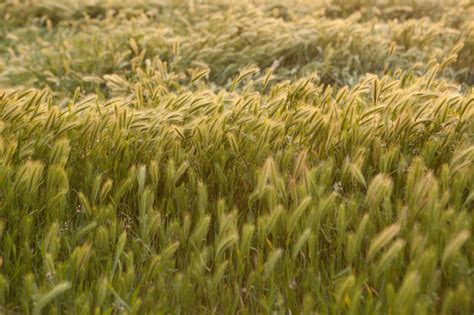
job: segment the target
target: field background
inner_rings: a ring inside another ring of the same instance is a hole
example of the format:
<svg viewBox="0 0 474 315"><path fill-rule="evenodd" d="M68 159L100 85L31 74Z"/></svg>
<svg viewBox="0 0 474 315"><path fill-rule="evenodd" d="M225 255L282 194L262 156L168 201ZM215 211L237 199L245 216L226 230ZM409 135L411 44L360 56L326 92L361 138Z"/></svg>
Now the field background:
<svg viewBox="0 0 474 315"><path fill-rule="evenodd" d="M474 1L370 0L219 1L83 0L74 1L0 0L0 314L268 314L471 314L474 310L474 91Z"/></svg>

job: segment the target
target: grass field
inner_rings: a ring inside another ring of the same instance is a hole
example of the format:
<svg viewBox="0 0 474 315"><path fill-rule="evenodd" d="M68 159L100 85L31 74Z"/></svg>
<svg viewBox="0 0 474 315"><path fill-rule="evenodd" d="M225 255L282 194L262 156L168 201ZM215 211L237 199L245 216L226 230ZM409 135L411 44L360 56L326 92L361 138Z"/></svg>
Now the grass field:
<svg viewBox="0 0 474 315"><path fill-rule="evenodd" d="M119 0L0 0L0 314L473 314L474 310L474 73L474 1L372 0L241 0L237 1Z"/></svg>

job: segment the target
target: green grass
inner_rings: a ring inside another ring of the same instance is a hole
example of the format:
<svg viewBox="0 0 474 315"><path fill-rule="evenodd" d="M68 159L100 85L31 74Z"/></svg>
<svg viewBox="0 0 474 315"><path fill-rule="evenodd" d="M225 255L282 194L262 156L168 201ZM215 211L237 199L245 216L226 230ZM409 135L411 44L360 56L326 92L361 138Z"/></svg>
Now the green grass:
<svg viewBox="0 0 474 315"><path fill-rule="evenodd" d="M474 241L474 179L473 2L375 1L239 1L235 2L163 1L15 1L5 0L0 2L0 313L13 314L210 314L261 314L471 314L474 310Z"/></svg>

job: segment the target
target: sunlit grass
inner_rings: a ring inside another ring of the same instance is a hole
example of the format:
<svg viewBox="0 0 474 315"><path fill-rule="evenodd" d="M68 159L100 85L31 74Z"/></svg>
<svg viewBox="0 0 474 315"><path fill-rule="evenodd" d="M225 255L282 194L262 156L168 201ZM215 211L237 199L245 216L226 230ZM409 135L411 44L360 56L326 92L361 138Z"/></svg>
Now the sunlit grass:
<svg viewBox="0 0 474 315"><path fill-rule="evenodd" d="M295 2L294 6L263 1L205 5L180 0L162 4L90 1L64 7L52 1L3 2L0 48L0 312L34 314L258 313L305 314L472 314L474 244L472 240L474 199L474 94L472 90L472 2L459 3L455 12L448 3L435 5L411 1L404 6L361 4L337 1L330 3Z"/></svg>

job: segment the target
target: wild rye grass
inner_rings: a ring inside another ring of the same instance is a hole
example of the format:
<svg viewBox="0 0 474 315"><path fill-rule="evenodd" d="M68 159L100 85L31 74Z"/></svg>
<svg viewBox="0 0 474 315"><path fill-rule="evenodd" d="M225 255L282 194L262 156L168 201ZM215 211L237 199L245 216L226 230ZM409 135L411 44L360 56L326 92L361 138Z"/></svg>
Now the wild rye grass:
<svg viewBox="0 0 474 315"><path fill-rule="evenodd" d="M28 2L23 5L4 5L3 37L6 44L0 46L0 51L4 56L0 81L12 86L23 85L41 87L47 86L56 93L72 94L78 86L86 93L109 94L101 77L108 74L120 75L133 82L139 74L136 68L145 68L147 59L159 58L168 62L173 71L179 74L193 67L206 67L212 70L210 74L211 82L223 87L243 67L254 63L263 68L272 67L280 79L293 79L317 71L321 83L341 86L356 84L360 76L368 72L383 74L400 68L415 71L419 74L425 73L431 60L441 63L463 41L459 59L441 73L444 77L472 85L474 78L472 70L473 58L474 10L469 2L444 5L444 14L435 21L426 16L419 19L391 20L367 18L357 10L349 16L334 19L327 16L327 12L339 6L319 7L302 16L303 5L296 6L294 10L276 5L253 6L249 4L198 5L174 3L167 6L137 4L129 5L110 2L91 1L96 4L63 6L54 1ZM92 10L103 12L92 19L86 14ZM17 27L18 22L26 23L30 18L32 22L23 27ZM29 19L24 16L30 11ZM50 15L39 15L45 12Z"/></svg>
<svg viewBox="0 0 474 315"><path fill-rule="evenodd" d="M472 90L472 2L460 3L456 12L448 5L409 1L403 8L392 3L368 5L337 1L330 3L297 2L292 6L270 1L208 4L180 1L159 4L83 1L67 7L50 1L4 2L0 46L2 56L0 106L0 313L131 313L189 313L470 314L473 310L474 141L474 94Z"/></svg>

